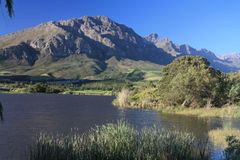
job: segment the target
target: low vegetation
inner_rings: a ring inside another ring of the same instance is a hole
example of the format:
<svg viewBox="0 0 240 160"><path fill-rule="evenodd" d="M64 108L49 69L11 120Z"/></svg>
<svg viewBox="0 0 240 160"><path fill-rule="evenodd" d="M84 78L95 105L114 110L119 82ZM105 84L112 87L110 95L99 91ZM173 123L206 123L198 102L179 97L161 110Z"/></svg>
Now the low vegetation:
<svg viewBox="0 0 240 160"><path fill-rule="evenodd" d="M228 146L225 150L225 156L227 160L239 160L240 158L240 138L238 138L235 136L228 136L226 139Z"/></svg>
<svg viewBox="0 0 240 160"><path fill-rule="evenodd" d="M227 117L235 118L239 118L240 116L240 106L234 105L228 105L226 106L220 107L204 108L188 108L180 106L178 107L164 107L164 106L156 108L159 112L166 113L172 113L180 115L196 116L201 117L212 117L229 118Z"/></svg>
<svg viewBox="0 0 240 160"><path fill-rule="evenodd" d="M108 124L98 127L89 131L89 133L84 135L75 132L67 136L57 135L41 134L37 139L36 143L31 146L27 159L32 160L97 160L117 160L115 159L123 160L139 160L143 159L150 160L180 160L184 159L193 160L200 160L209 159L209 153L207 144L199 141L192 134L175 131L161 130L154 128L146 128L139 131L135 129L125 122L121 121L116 124Z"/></svg>
<svg viewBox="0 0 240 160"><path fill-rule="evenodd" d="M0 91L3 93L49 93L64 94L85 95L114 95L115 93L120 91L122 87L128 85L128 83L123 81L104 80L106 81L99 81L79 82L71 83L65 82L67 83L61 82L39 82L35 83L31 82L22 82L0 83Z"/></svg>
<svg viewBox="0 0 240 160"><path fill-rule="evenodd" d="M212 68L207 60L201 57L186 56L184 57L179 57L170 64L163 68L160 80L156 81L150 81L129 88L128 96L128 102L125 102L125 107L133 107L148 108L160 110L163 112L167 112L191 115L207 116L230 117L240 117L239 105L240 101L240 78L239 74L226 74ZM120 97L125 97L122 95L118 96L114 103L116 105L121 105L117 102L121 102ZM118 93L123 95L123 92Z"/></svg>
<svg viewBox="0 0 240 160"><path fill-rule="evenodd" d="M128 89L124 88L118 93L116 100L112 103L114 103L118 104L119 107L122 107L130 105L128 104L129 100L130 92Z"/></svg>
<svg viewBox="0 0 240 160"><path fill-rule="evenodd" d="M214 145L218 146L227 147L229 145L228 142L227 140L226 142L226 137L233 136L239 139L240 139L240 130L236 129L226 128L222 129L217 129L209 131L209 134L208 132L209 137L213 143Z"/></svg>

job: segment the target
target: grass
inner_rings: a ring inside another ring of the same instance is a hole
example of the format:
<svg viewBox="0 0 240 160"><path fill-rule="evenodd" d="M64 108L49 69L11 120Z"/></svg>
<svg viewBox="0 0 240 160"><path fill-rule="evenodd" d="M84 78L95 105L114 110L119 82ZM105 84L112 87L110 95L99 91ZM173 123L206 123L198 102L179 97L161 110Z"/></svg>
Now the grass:
<svg viewBox="0 0 240 160"><path fill-rule="evenodd" d="M67 91L60 93L62 94L66 94L81 95L102 95L109 96L113 95L113 92L112 91L100 90L80 90L76 91L72 90L73 91Z"/></svg>
<svg viewBox="0 0 240 160"><path fill-rule="evenodd" d="M27 159L30 160L124 160L181 160L185 159L192 160L200 160L209 159L208 147L206 143L203 143L196 139L192 134L175 131L163 130L155 128L145 128L139 131L135 129L125 122L120 121L116 124L108 124L92 129L86 134L80 134L76 131L67 136L57 135L41 134L30 148Z"/></svg>
<svg viewBox="0 0 240 160"><path fill-rule="evenodd" d="M121 108L135 108L150 109L155 110L162 113L166 113L173 114L190 116L205 117L210 117L229 118L240 118L240 106L234 105L225 106L220 108L215 107L209 108L196 108L188 107L190 108L179 106L180 107L174 106L163 106L155 103L152 105L151 106L152 102L147 101L143 101L140 103L131 102L127 102L123 103L126 105L120 105L121 98L118 97L124 97L122 96L117 96L117 97L113 102L114 105Z"/></svg>
<svg viewBox="0 0 240 160"><path fill-rule="evenodd" d="M227 147L228 145L226 141L226 137L231 136L236 136L236 138L240 139L240 130L227 128L223 128L225 129L217 129L209 131L209 134L208 132L209 137L212 141L214 145L218 146Z"/></svg>
<svg viewBox="0 0 240 160"><path fill-rule="evenodd" d="M118 94L114 102L112 103L119 106L120 107L128 106L128 97L129 99L130 91L127 89L123 88Z"/></svg>
<svg viewBox="0 0 240 160"><path fill-rule="evenodd" d="M238 106L224 106L226 107L218 108L194 108L176 107L160 107L156 109L160 111L160 112L167 113L172 113L182 115L194 116L203 117L212 117L229 118L240 118L240 107Z"/></svg>

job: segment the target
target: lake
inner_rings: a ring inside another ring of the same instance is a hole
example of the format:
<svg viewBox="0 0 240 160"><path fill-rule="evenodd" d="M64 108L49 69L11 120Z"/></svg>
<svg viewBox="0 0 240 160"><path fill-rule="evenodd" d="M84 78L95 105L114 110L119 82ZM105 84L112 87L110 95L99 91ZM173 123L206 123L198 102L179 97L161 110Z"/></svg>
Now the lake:
<svg viewBox="0 0 240 160"><path fill-rule="evenodd" d="M141 128L147 126L155 126L163 128L171 128L183 131L191 132L199 137L205 136L211 129L227 127L238 128L240 129L240 119L234 119L208 118L202 119L202 118L165 114L159 114L158 112L139 109L119 109L115 107L111 103L114 97L100 96L80 96L68 95L46 94L0 94L0 101L2 102L4 109L4 122L0 122L0 160L24 160L25 152L30 144L32 143L37 134L41 132L60 133L66 134L70 132L72 128L77 128L82 132L86 132L92 127L110 122L115 123L120 119L124 119L137 128ZM214 156L216 160L218 156ZM216 150L215 155L216 155L218 150Z"/></svg>

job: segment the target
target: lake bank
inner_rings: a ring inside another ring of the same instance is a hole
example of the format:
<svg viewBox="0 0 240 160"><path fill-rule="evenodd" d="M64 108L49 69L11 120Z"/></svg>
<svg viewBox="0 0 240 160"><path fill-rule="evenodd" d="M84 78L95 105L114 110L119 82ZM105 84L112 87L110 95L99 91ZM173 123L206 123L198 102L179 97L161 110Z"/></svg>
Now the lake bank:
<svg viewBox="0 0 240 160"><path fill-rule="evenodd" d="M240 118L240 106L234 105L230 105L218 108L217 107L207 108L206 107L200 108L196 108L188 107L190 108L185 107L169 106L168 107L155 104L151 106L152 105L142 104L141 105L134 103L126 103L124 106L119 104L116 100L116 98L113 102L113 105L120 108L137 108L154 110L159 112L162 113L172 114L189 116L204 117L210 117L229 118Z"/></svg>
<svg viewBox="0 0 240 160"><path fill-rule="evenodd" d="M70 91L66 91L58 93L45 93L48 94L55 94L70 95L94 95L98 96L96 95L101 96L111 96L115 95L111 92L113 91L103 90L79 90L75 91L74 90ZM7 94L34 94L34 93L26 91L27 90L15 90L13 91L4 91L0 92L0 93Z"/></svg>
<svg viewBox="0 0 240 160"><path fill-rule="evenodd" d="M38 83L23 82L7 83L0 83L0 93L18 94L31 93L48 93L61 94L82 95L102 95L111 96L116 94L125 83L126 82L119 81L115 81L108 80L104 81L96 81L81 83L56 83L58 82L53 83L49 82L43 83L44 82Z"/></svg>

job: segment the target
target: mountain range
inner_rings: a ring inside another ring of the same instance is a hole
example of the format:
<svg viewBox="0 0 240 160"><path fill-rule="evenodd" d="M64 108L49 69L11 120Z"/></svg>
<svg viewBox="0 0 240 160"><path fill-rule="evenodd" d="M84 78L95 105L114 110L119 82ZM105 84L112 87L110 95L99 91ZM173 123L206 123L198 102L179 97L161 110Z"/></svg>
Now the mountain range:
<svg viewBox="0 0 240 160"><path fill-rule="evenodd" d="M166 38L161 38L156 34L151 34L147 37L143 37L139 35L131 28L113 21L109 18L104 16L85 16L80 18L67 20L47 22L34 27L6 35L0 37L0 63L1 75L30 75L37 76L42 75L51 76L59 78L74 79L98 77L113 78L112 76L128 72L133 69L160 69L161 67L170 63L177 57L186 55L201 56L207 58L213 67L225 72L234 72L240 70L240 54L218 57L212 52L206 49L196 49L188 45L179 45Z"/></svg>

